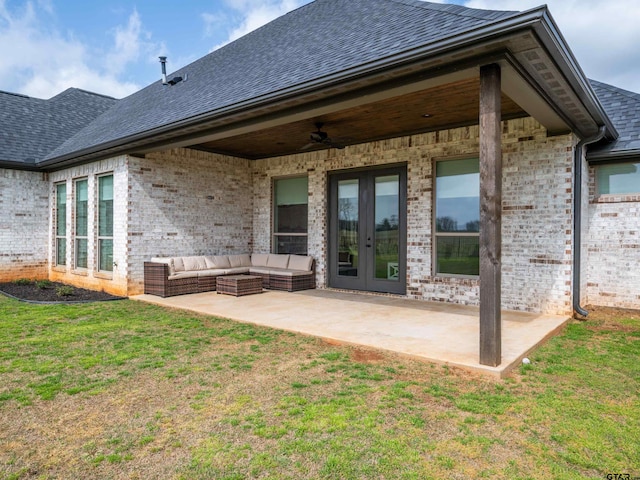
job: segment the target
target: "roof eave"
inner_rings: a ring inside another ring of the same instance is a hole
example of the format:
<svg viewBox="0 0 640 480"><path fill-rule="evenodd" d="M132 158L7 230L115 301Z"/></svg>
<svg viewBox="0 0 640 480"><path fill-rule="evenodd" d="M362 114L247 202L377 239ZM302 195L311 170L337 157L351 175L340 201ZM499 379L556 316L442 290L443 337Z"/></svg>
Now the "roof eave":
<svg viewBox="0 0 640 480"><path fill-rule="evenodd" d="M640 148L635 148L635 149L612 151L587 151L586 158L590 164L597 164L613 162L637 161L640 160Z"/></svg>
<svg viewBox="0 0 640 480"><path fill-rule="evenodd" d="M7 169L15 170L34 171L40 171L42 170L39 166L32 162L27 162L8 160L4 160L0 159L0 168Z"/></svg>
<svg viewBox="0 0 640 480"><path fill-rule="evenodd" d="M617 138L617 131L608 117L585 76L552 19L545 5L491 23L464 33L437 41L412 50L403 52L294 86L242 102L109 142L55 157L48 158L38 163L39 167L43 169L61 168L74 163L81 163L102 157L126 153L131 150L131 145L135 143L139 145L149 139L149 144L156 136L177 132L186 127L209 121L263 108L267 105L276 106L298 96L330 89L337 85L368 77L374 77L388 71L432 57L436 57L453 51L457 53L476 47L478 42L496 41L525 29L532 29L560 67L564 74L583 102L597 124L606 126L608 138Z"/></svg>
<svg viewBox="0 0 640 480"><path fill-rule="evenodd" d="M597 123L606 127L605 137L611 140L617 139L619 134L612 121L607 114L590 83L569 47L547 7L543 6L535 9L541 13L540 21L534 25L534 30L570 84Z"/></svg>

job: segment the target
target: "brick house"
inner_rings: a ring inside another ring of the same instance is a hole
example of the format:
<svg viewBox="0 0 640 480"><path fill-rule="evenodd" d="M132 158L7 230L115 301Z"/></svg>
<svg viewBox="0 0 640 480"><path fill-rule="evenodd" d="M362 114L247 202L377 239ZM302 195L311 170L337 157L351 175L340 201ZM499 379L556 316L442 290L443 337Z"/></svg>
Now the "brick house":
<svg viewBox="0 0 640 480"><path fill-rule="evenodd" d="M72 88L47 101L0 91L0 201L3 211L0 233L0 282L25 277L51 279L128 296L143 292L143 262L155 256L264 252L307 253L316 259L317 286L388 292L418 299L479 305L481 277L499 289L485 297L506 309L565 314L587 303L640 309L640 95L587 79L545 6L523 12L490 11L411 0L318 0L283 16L120 101Z"/></svg>

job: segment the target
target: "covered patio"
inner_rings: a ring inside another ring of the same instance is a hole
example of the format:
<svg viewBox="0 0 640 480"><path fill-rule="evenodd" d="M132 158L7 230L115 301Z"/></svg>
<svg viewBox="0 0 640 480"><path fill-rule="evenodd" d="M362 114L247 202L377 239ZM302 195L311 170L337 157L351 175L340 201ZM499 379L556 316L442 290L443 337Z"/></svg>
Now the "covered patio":
<svg viewBox="0 0 640 480"><path fill-rule="evenodd" d="M333 343L348 344L384 350L426 361L465 369L502 378L521 362L522 358L551 336L561 330L568 321L568 317L507 311L502 311L502 362L497 366L480 365L479 360L479 311L477 307L412 300L397 296L377 295L318 289L292 293L267 290L261 294L236 297L211 292L163 298L151 295L137 295L132 299L234 320L318 337Z"/></svg>

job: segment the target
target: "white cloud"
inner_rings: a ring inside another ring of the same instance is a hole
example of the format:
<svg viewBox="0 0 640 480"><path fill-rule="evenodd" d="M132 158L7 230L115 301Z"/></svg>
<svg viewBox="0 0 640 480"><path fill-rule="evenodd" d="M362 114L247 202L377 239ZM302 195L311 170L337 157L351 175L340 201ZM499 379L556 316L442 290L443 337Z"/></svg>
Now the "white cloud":
<svg viewBox="0 0 640 480"><path fill-rule="evenodd" d="M65 35L48 26L52 10L50 2L27 3L21 12L9 12L3 0L0 4L0 44L14 47L4 50L0 60L0 78L9 79L11 83L2 88L39 98L49 98L70 87L76 87L120 98L134 92L140 88L138 83L121 79L128 65L157 48L149 39L149 35L144 32L140 18L136 10L131 14L126 25L116 27L113 32L113 45L104 56L90 49L70 33Z"/></svg>
<svg viewBox="0 0 640 480"><path fill-rule="evenodd" d="M260 27L280 16L308 2L304 0L225 0L225 3L233 10L235 14L232 19L213 14L206 14L208 19L218 25L224 21L230 21L235 27L228 31L226 40L213 47L213 51L235 40ZM205 18L205 24L206 28L210 28L214 23L207 23Z"/></svg>
<svg viewBox="0 0 640 480"><path fill-rule="evenodd" d="M636 0L545 0L551 14L587 77L640 93L640 51L637 47L640 42L640 29L637 24L640 17L640 3ZM536 7L545 2L541 0L469 0L464 2L467 7L499 10L517 10L521 11Z"/></svg>

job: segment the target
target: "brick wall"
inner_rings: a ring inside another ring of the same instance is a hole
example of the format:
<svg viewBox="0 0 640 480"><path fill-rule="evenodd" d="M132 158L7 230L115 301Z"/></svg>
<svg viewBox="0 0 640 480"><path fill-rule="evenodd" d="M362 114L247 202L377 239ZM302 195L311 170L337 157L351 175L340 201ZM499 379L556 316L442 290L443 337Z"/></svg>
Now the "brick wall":
<svg viewBox="0 0 640 480"><path fill-rule="evenodd" d="M127 252L129 275L128 291L130 295L143 292L143 262L155 256L162 256L247 253L252 251L253 245L252 235L253 201L252 179L248 160L241 159L186 149L173 149L146 155L146 158L129 157L128 210Z"/></svg>
<svg viewBox="0 0 640 480"><path fill-rule="evenodd" d="M343 150L327 150L256 161L251 164L255 196L253 204L253 227L255 251L265 252L271 249L271 185L274 178L291 175L308 174L309 180L309 253L317 260L317 282L320 287L326 285L327 171L381 165L403 162L407 164L408 177L407 196L407 294L413 298L478 305L478 280L434 276L432 270L432 227L433 161L437 158L479 155L478 126L398 138L348 147ZM503 308L543 312L568 313L571 309L571 216L573 135L548 137L545 129L532 118L503 121Z"/></svg>
<svg viewBox="0 0 640 480"><path fill-rule="evenodd" d="M582 272L587 281L587 303L602 306L610 306L640 309L640 195L610 195L596 196L595 167L589 169L589 189L588 232L583 241L583 249L588 256L587 268Z"/></svg>
<svg viewBox="0 0 640 480"><path fill-rule="evenodd" d="M104 291L118 295L127 295L127 278L128 274L126 237L128 204L127 200L128 168L126 155L54 172L49 175L49 214L51 219L48 230L48 254L50 262L50 279L81 287ZM113 254L114 264L112 272L98 272L98 240L97 235L98 177L105 174L114 174L114 198L113 207L114 211ZM75 267L74 216L75 180L87 178L88 188L88 260L86 269ZM67 197L67 252L66 265L54 265L55 237L53 222L55 215L55 186L63 181L66 185Z"/></svg>
<svg viewBox="0 0 640 480"><path fill-rule="evenodd" d="M0 282L10 281L20 278L28 278L43 279L48 277L47 246L49 214L48 207L48 195L46 175L41 173L4 169L0 169L0 209L2 213L0 217Z"/></svg>

